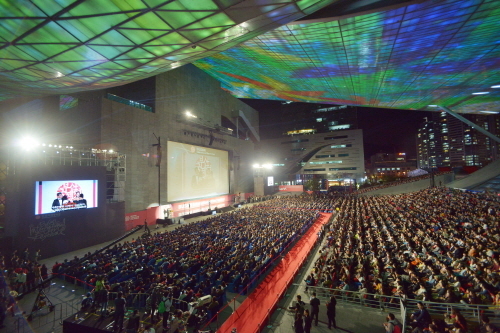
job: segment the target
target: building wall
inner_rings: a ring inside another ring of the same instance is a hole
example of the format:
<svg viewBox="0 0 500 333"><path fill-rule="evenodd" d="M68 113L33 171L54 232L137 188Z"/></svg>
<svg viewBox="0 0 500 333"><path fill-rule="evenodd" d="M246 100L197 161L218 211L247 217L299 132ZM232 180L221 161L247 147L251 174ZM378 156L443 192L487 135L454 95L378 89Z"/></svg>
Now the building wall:
<svg viewBox="0 0 500 333"><path fill-rule="evenodd" d="M229 151L230 193L253 192L253 181L250 167L254 149L253 142L238 139L232 136L224 135L213 129L221 124L221 114L229 118L236 109L244 110L258 127L258 116L256 112L220 88L220 83L195 67L188 65L157 76L156 81L156 100L154 113L106 99L102 103L102 139L101 144L115 146L116 150L127 155L126 173L127 177L125 194L126 200L126 212L132 212L158 205L158 167L155 166L156 160L147 155L156 155L156 150L151 146L159 141L155 137L160 137L163 152L160 167L160 204L167 204L167 172L168 162L167 141L174 141ZM197 116L196 123L190 123L185 114L186 110ZM210 140L211 135L216 140Z"/></svg>
<svg viewBox="0 0 500 333"><path fill-rule="evenodd" d="M359 181L364 177L364 163L363 134L362 130L342 130L333 132L305 135L284 136L278 139L267 140L261 141L260 158L263 163L282 164L284 165L275 167L275 173L313 174L322 175L326 178L331 179L340 174L348 174L349 176L343 178L353 178ZM301 162L302 166L296 167ZM335 162L333 163L323 163L325 162Z"/></svg>

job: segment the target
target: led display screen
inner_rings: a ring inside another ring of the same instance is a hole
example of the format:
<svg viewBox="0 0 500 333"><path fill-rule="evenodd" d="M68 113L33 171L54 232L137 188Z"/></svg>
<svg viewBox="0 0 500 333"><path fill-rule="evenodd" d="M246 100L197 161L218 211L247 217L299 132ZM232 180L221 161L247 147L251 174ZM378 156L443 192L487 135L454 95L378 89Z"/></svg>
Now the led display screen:
<svg viewBox="0 0 500 333"><path fill-rule="evenodd" d="M57 212L62 212L70 210L81 209L94 208L98 206L98 180L61 180L59 181L37 181L35 185L35 215L45 214Z"/></svg>
<svg viewBox="0 0 500 333"><path fill-rule="evenodd" d="M60 99L59 108L61 111L70 109L74 107L78 106L78 98L73 97L68 95L60 95Z"/></svg>
<svg viewBox="0 0 500 333"><path fill-rule="evenodd" d="M490 86L499 85L500 51L498 44L500 13L497 1L467 0L445 0L437 1L415 2L409 6L331 21L306 23L296 22L280 27L213 56L196 61L194 64L222 82L225 89L238 98L267 99L405 109L429 109L428 105L443 105L459 112L468 112L484 110L499 110L500 90ZM490 94L471 95L485 90Z"/></svg>
<svg viewBox="0 0 500 333"><path fill-rule="evenodd" d="M169 141L167 145L168 162L167 175L168 192L167 199L170 202L210 197L226 194L229 192L228 153L229 152L225 151Z"/></svg>

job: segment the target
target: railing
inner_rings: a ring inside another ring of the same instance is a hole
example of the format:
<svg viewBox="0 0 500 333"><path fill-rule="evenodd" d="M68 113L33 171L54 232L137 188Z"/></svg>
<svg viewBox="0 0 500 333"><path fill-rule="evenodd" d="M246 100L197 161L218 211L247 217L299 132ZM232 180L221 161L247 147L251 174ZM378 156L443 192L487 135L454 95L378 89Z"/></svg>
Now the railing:
<svg viewBox="0 0 500 333"><path fill-rule="evenodd" d="M280 253L263 267L258 273L250 282L248 285L240 290L234 290L238 294L223 305L219 311L212 317L210 319L206 325L202 326L201 330L206 330L211 328L209 325L215 321L218 329L220 325L218 319L222 312L232 305L233 313L237 308L236 302L239 296L245 296L255 289L267 274L280 263L282 258L293 248L304 233L312 226L319 216L319 215L310 221L310 222L300 233L296 234ZM318 238L313 248L312 247L308 253L306 253L302 259L302 264L304 264L307 258L320 242L322 238ZM269 322L272 313L272 309L268 309L268 315L264 322L260 323L256 332L260 332L265 322ZM297 276L302 265L295 268L294 278ZM285 289L292 284L293 278L286 284ZM331 222L331 218L327 223L327 224ZM285 290L281 293L283 294Z"/></svg>
<svg viewBox="0 0 500 333"><path fill-rule="evenodd" d="M336 298L338 303L343 303L352 305L363 306L374 308L384 311L404 314L405 319L412 313L418 309L417 303L422 302L432 316L440 316L449 315L452 309L458 309L462 315L466 318L469 323L475 322L479 325L482 315L490 316L491 322L495 322L500 323L500 306L457 303L444 303L424 301L413 299L403 299L400 297L366 293L357 291L350 291L320 287L307 286L304 284L293 284L297 287L307 287L310 293L315 292L317 297L321 300L326 302L333 294ZM404 305L403 309L400 308L403 303Z"/></svg>
<svg viewBox="0 0 500 333"><path fill-rule="evenodd" d="M48 299L51 300L54 307L50 308L48 303L43 307L30 313L31 309L31 306L23 311L19 308L17 304L14 304L12 309L9 309L8 316L12 315L14 317L13 322L13 326L5 331L7 333L31 333L39 331L51 332L58 331L62 331L61 327L63 320L77 312L80 308L81 299L74 299L67 301L57 303L52 296L48 296Z"/></svg>

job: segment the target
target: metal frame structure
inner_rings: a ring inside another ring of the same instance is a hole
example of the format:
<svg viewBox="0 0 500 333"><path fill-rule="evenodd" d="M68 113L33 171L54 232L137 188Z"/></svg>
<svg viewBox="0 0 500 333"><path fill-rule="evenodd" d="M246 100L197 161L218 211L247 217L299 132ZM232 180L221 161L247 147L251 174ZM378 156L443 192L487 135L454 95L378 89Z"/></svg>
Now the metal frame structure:
<svg viewBox="0 0 500 333"><path fill-rule="evenodd" d="M13 151L11 147L6 164L10 166L6 172L6 177L16 174L19 165L26 163L37 163L45 165L77 166L78 167L99 166L106 167L106 192L107 190L106 198L107 202L119 202L125 200L126 164L126 155L115 151L91 148L79 148L67 145L51 145L43 144L24 150L20 150L19 153ZM0 178L0 189L2 189L2 181ZM108 190L113 190L111 195Z"/></svg>

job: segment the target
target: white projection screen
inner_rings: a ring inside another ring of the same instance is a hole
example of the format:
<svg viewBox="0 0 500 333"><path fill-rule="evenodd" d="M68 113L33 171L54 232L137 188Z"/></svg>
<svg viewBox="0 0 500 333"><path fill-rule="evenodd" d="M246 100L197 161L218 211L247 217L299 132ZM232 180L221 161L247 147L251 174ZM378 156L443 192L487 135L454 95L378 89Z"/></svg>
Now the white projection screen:
<svg viewBox="0 0 500 333"><path fill-rule="evenodd" d="M193 199L210 197L214 196L227 194L229 190L228 155L227 151L168 141L167 146L168 163L167 172L167 189L168 193L167 198L168 202L184 201Z"/></svg>

